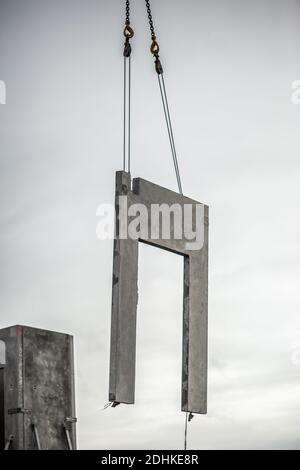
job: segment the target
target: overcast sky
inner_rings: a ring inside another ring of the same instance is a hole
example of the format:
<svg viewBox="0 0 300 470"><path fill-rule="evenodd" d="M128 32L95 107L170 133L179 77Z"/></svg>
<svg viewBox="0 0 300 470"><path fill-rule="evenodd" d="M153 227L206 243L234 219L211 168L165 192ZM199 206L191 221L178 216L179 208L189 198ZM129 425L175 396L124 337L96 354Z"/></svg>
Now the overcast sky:
<svg viewBox="0 0 300 470"><path fill-rule="evenodd" d="M97 205L114 201L114 173L122 167L122 32L125 2L96 0L0 0L0 77L7 85L7 104L0 106L0 328L19 323L75 335L78 442L80 449L183 448L184 414L180 412L181 370L182 258L148 246L140 246L136 405L100 411L108 399L108 380L112 259L112 242L96 239ZM196 416L189 426L188 446L195 449L246 448L300 449L300 252L299 247L300 157L300 106L291 105L291 83L300 77L299 49L300 39L300 0L185 0L151 0L168 90L184 193L210 206L209 365L208 416ZM144 1L133 0L132 23L136 33L133 42L132 173L176 191L176 184L152 58L149 52L149 32Z"/></svg>

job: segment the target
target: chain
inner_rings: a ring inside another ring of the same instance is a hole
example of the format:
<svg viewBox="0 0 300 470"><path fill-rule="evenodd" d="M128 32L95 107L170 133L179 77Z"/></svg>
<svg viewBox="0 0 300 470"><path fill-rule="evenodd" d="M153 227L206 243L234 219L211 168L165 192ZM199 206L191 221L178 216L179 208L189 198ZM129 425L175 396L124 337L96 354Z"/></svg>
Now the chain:
<svg viewBox="0 0 300 470"><path fill-rule="evenodd" d="M125 24L128 25L130 24L130 0L126 0L126 17Z"/></svg>
<svg viewBox="0 0 300 470"><path fill-rule="evenodd" d="M146 1L146 5L148 16L152 40L155 40L156 38L154 28L152 14L150 5L150 1L148 0L144 0Z"/></svg>
<svg viewBox="0 0 300 470"><path fill-rule="evenodd" d="M159 58L159 51L160 49L157 40L155 32L154 27L151 9L150 2L150 0L145 0L148 16L151 35L152 42L151 45L150 50L153 55L155 59L155 66L157 74L159 75L163 73L163 69Z"/></svg>
<svg viewBox="0 0 300 470"><path fill-rule="evenodd" d="M130 24L130 0L126 0L126 11L125 26L124 31L123 33L125 37L124 52L124 57L129 58L131 54L131 50L130 39L132 39L134 35L134 32Z"/></svg>

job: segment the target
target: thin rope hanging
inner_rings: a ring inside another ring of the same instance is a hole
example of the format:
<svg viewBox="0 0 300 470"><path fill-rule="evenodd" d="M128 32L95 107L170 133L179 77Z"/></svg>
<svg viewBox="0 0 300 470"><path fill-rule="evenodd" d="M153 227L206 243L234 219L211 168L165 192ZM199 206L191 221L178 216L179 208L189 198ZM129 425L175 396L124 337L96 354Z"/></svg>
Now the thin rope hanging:
<svg viewBox="0 0 300 470"><path fill-rule="evenodd" d="M184 450L187 450L187 437L188 421L188 414L186 411L185 418L185 425L184 442Z"/></svg>

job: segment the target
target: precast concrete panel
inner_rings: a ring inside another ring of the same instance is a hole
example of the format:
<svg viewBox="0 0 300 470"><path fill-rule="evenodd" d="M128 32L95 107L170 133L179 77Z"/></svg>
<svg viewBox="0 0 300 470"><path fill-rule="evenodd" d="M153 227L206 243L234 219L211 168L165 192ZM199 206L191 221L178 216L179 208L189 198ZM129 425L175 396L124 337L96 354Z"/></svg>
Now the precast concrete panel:
<svg viewBox="0 0 300 470"><path fill-rule="evenodd" d="M111 341L109 399L116 403L134 404L135 399L136 335L138 292L138 243L143 242L170 251L183 257L184 263L183 333L182 358L182 411L205 414L207 410L207 359L208 311L208 206L140 178L134 179L131 185L131 174L121 171L116 173L116 198L115 202L116 214L113 265ZM165 210L171 208L169 237L164 235L161 218L153 220L152 214L158 207ZM132 232L132 224L138 211L140 231L138 235ZM192 231L186 229L188 216ZM195 241L190 237L195 232Z"/></svg>

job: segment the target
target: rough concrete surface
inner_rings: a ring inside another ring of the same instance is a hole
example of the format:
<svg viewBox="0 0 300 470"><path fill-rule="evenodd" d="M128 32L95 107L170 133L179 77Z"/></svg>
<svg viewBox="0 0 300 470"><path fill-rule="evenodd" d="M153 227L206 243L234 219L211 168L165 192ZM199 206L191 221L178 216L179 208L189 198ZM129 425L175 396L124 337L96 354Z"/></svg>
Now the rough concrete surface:
<svg viewBox="0 0 300 470"><path fill-rule="evenodd" d="M61 450L68 449L66 426L74 449L76 446L76 427L71 418L75 418L74 377L73 342L73 337L69 335L22 326L14 326L0 330L0 339L5 343L6 355L3 378L2 391L4 398L2 405L2 410L4 417L4 445L13 436L10 449L15 450L24 450L37 449L39 440L41 450Z"/></svg>
<svg viewBox="0 0 300 470"><path fill-rule="evenodd" d="M184 262L183 336L182 359L182 411L205 414L207 410L207 354L208 300L208 206L140 178L134 179L131 186L131 177L129 173L121 171L116 173L116 226L114 246L112 301L111 345L109 399L115 402L133 404L135 400L136 327L138 294L138 243L143 242L162 248L183 256ZM138 203L145 205L150 210L151 204L178 204L183 208L185 204L190 204L194 213L197 205L201 205L203 209L203 218L200 230L203 230L203 243L198 250L188 250L186 244L191 241L184 236L180 239L176 239L174 235L175 226L171 226L171 234L170 239L164 239L161 235L160 226L155 231L160 234L157 238L153 237L150 230L147 237L141 233L138 239L123 239L120 235L124 222L128 225L133 218L120 211L119 196L127 196L128 207Z"/></svg>

